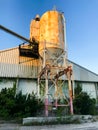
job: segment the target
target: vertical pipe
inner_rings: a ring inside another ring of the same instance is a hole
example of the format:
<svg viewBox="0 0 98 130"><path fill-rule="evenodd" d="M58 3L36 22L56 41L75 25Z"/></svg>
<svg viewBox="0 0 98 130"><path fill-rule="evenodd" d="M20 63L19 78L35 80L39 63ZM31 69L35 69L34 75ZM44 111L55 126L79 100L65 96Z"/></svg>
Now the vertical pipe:
<svg viewBox="0 0 98 130"><path fill-rule="evenodd" d="M63 59L64 63L64 67L67 67L67 56L68 58L67 53L67 45L66 41L67 43L66 38L66 23L64 15L61 13L62 19L63 17L64 29L64 51L65 49Z"/></svg>
<svg viewBox="0 0 98 130"><path fill-rule="evenodd" d="M73 107L72 94L72 90L71 83L71 79L70 70L67 74L68 78L68 86L69 90L70 102L70 111L73 116Z"/></svg>
<svg viewBox="0 0 98 130"><path fill-rule="evenodd" d="M68 80L69 88L70 101L70 111L73 116L73 106L72 97L72 93L71 84L71 80Z"/></svg>
<svg viewBox="0 0 98 130"><path fill-rule="evenodd" d="M45 115L48 116L48 74L46 69L46 74L45 87Z"/></svg>
<svg viewBox="0 0 98 130"><path fill-rule="evenodd" d="M48 116L48 73L46 68L45 77L46 75L45 80L45 115ZM46 65L46 41L44 39L44 48L43 52L44 50L43 54L44 52L43 57L43 69Z"/></svg>
<svg viewBox="0 0 98 130"><path fill-rule="evenodd" d="M39 82L39 76L38 78L38 83L37 94L38 98L40 98L40 88L39 85L40 87Z"/></svg>
<svg viewBox="0 0 98 130"><path fill-rule="evenodd" d="M65 52L64 51L63 58L63 65L66 69L68 65L67 63L67 60Z"/></svg>
<svg viewBox="0 0 98 130"><path fill-rule="evenodd" d="M64 25L64 46L65 44L64 49L66 53L66 60L67 58L67 47L66 34L66 26L65 22L66 24L65 18L63 14L61 14L63 19Z"/></svg>
<svg viewBox="0 0 98 130"><path fill-rule="evenodd" d="M73 92L73 99L75 96L75 82L76 81L72 80Z"/></svg>
<svg viewBox="0 0 98 130"><path fill-rule="evenodd" d="M19 78L17 76L16 84L16 88L15 97L19 92Z"/></svg>
<svg viewBox="0 0 98 130"><path fill-rule="evenodd" d="M57 78L55 81L55 95L56 93L55 98L55 106L57 109L58 101L58 95L57 82Z"/></svg>
<svg viewBox="0 0 98 130"><path fill-rule="evenodd" d="M93 84L95 85L96 97L96 102L98 105L98 84L97 83Z"/></svg>

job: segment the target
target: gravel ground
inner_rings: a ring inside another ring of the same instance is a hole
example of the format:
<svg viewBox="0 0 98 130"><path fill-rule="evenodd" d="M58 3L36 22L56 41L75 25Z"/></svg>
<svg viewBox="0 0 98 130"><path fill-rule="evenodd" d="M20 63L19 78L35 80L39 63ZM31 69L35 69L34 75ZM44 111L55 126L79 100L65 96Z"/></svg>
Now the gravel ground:
<svg viewBox="0 0 98 130"><path fill-rule="evenodd" d="M98 122L92 122L94 123L90 123L78 124L73 124L59 125L54 125L40 126L21 126L20 124L6 123L1 123L0 126L0 130L98 130Z"/></svg>

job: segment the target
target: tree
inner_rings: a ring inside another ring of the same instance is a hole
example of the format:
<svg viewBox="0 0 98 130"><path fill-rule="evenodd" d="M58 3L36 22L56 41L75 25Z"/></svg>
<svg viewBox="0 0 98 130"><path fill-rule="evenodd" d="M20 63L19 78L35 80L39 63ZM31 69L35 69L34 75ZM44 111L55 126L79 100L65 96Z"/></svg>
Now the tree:
<svg viewBox="0 0 98 130"><path fill-rule="evenodd" d="M93 97L92 100L89 95L85 92L82 91L82 86L80 86L79 83L75 89L75 97L73 101L74 111L75 114L80 114L85 115L89 114L94 115L95 113L95 107L96 101Z"/></svg>

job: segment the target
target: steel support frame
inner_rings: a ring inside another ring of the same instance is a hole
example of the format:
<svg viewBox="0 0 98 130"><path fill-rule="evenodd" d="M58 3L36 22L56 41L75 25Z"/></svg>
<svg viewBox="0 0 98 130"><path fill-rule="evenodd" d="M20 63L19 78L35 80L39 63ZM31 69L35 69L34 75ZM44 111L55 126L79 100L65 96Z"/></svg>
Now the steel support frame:
<svg viewBox="0 0 98 130"><path fill-rule="evenodd" d="M59 105L58 102L58 95L60 94L58 90L58 85L57 83L61 77L62 80L62 76L65 76L66 78L63 80L67 80L65 79L67 78L68 82L69 98L70 98L68 103L70 107L70 113L73 114L73 105L72 94L73 96L72 87L71 79L72 73L72 66L68 65L66 55L65 53L67 52L63 52L58 58L57 57L51 65L51 63L49 64L46 63L46 53L52 57L51 54L50 55L48 51L47 53L47 49L45 44L44 46L43 55L43 59L41 59L42 61L42 66L41 64L42 68L40 72L39 71L38 80L38 95L39 99L41 97L40 93L40 89L41 81L44 80L45 80L45 87L44 85L45 89L44 99L45 103L45 114L47 117L49 113L48 110L48 106L50 105L48 100L49 96L48 98L49 94L49 84L48 84L50 80L53 82L55 90L54 96L55 100L55 107L57 108L59 106L67 106L63 104L64 105ZM57 61L60 60L62 61L63 60L62 64L60 66Z"/></svg>
<svg viewBox="0 0 98 130"><path fill-rule="evenodd" d="M60 77L65 75L66 76L68 81L68 85L69 95L70 99L67 105L71 106L70 107L70 113L73 114L73 105L72 96L73 98L72 85L71 80L72 70L71 66L69 66L65 69L61 71L59 71L56 75L55 73L55 77L53 74L52 80L50 76L51 74L51 65L49 69L49 65L46 65L39 74L38 79L38 97L40 97L40 89L41 81L45 80L45 87L44 85L45 89L45 93L44 95L45 101L44 99L45 103L45 115L48 116L48 107L49 103L48 101L49 91L48 82L51 80L53 82L55 90L54 94L55 104L56 109L58 106L66 106L66 104L61 105L59 104L58 103L58 99L59 97L64 98L64 95L62 91L62 84L59 85L61 86L58 86L58 82ZM52 70L56 68L55 67L53 68L52 66ZM59 66L57 69L59 70ZM58 89L59 87L59 91Z"/></svg>

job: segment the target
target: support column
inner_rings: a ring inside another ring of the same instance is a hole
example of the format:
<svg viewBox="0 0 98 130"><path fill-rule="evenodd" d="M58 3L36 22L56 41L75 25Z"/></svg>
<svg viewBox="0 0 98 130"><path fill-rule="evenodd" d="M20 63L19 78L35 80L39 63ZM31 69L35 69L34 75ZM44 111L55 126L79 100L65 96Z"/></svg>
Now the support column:
<svg viewBox="0 0 98 130"><path fill-rule="evenodd" d="M38 83L37 94L38 98L40 98L40 88L39 77L38 79Z"/></svg>
<svg viewBox="0 0 98 130"><path fill-rule="evenodd" d="M48 116L48 74L46 69L46 73L45 86L45 115Z"/></svg>
<svg viewBox="0 0 98 130"><path fill-rule="evenodd" d="M70 70L68 73L67 71L68 83L69 92L70 100L70 111L73 116L73 105L72 92L71 79Z"/></svg>
<svg viewBox="0 0 98 130"><path fill-rule="evenodd" d="M96 101L98 105L98 83L95 83L95 87L96 95Z"/></svg>
<svg viewBox="0 0 98 130"><path fill-rule="evenodd" d="M72 80L72 86L73 94L73 98L75 98L75 82L76 81Z"/></svg>
<svg viewBox="0 0 98 130"><path fill-rule="evenodd" d="M58 93L57 84L57 80L55 80L55 106L57 109L58 101Z"/></svg>
<svg viewBox="0 0 98 130"><path fill-rule="evenodd" d="M17 78L16 83L16 91L15 95L17 95L19 92L19 78Z"/></svg>

